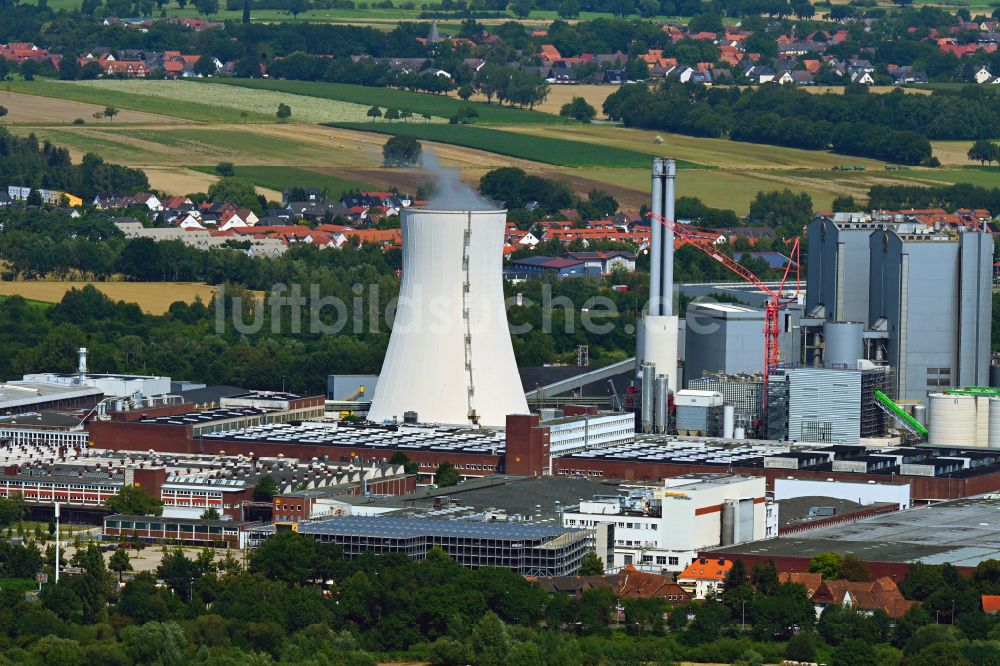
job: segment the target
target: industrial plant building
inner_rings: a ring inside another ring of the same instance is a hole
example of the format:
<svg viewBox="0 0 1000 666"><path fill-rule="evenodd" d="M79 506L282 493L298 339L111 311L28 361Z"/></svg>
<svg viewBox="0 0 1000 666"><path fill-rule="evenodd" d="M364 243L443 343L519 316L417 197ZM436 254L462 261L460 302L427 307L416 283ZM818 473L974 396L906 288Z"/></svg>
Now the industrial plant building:
<svg viewBox="0 0 1000 666"><path fill-rule="evenodd" d="M887 415L876 403L874 391L887 391L892 375L888 367L867 362L864 367L792 368L785 370L788 387L788 437L794 441L856 444L867 438L879 438L885 436Z"/></svg>
<svg viewBox="0 0 1000 666"><path fill-rule="evenodd" d="M970 228L939 230L904 215L873 215L858 213L840 213L814 219L809 226L809 258L806 315L802 320L807 363L822 366L855 362L854 353L859 349L863 358L892 367L894 372L890 395L901 401L921 401L947 387L989 385L989 359L992 300L993 242L989 232ZM834 340L831 323L840 327Z"/></svg>

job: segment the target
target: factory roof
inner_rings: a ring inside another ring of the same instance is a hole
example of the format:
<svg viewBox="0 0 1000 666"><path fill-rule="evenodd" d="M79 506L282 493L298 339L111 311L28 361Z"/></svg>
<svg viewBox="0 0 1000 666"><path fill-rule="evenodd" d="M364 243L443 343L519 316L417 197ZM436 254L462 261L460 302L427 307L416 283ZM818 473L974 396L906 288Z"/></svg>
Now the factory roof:
<svg viewBox="0 0 1000 666"><path fill-rule="evenodd" d="M217 403L224 397L237 396L245 394L247 390L240 387L224 385L219 385L183 391L179 393L184 401L196 404Z"/></svg>
<svg viewBox="0 0 1000 666"><path fill-rule="evenodd" d="M562 508L597 495L616 494L618 484L582 478L554 476L541 478L533 477L502 477L502 482L487 482L496 477L487 477L482 480L468 480L458 486L437 489L433 495L438 497L446 496L453 502L480 510L495 509L505 511L509 514L529 516L539 514L546 518L558 516L557 502ZM403 500L420 499L420 491L416 494L404 496Z"/></svg>
<svg viewBox="0 0 1000 666"><path fill-rule="evenodd" d="M13 426L41 428L73 428L81 425L81 418L70 413L46 410L35 412L26 412L21 414L0 416L0 428Z"/></svg>
<svg viewBox="0 0 1000 666"><path fill-rule="evenodd" d="M441 520L437 519L352 516L344 516L318 522L300 524L299 533L309 534L410 539L434 536L505 541L514 540L525 540L544 541L564 535L582 531L550 525L498 522L476 522L461 520Z"/></svg>
<svg viewBox="0 0 1000 666"><path fill-rule="evenodd" d="M444 426L431 427L402 425L397 427L359 426L344 426L332 423L303 423L296 425L285 423L264 425L205 434L203 439L228 440L240 442L256 442L317 445L358 448L391 448L403 451L437 451L494 455L504 451L505 440L488 430L473 430Z"/></svg>
<svg viewBox="0 0 1000 666"><path fill-rule="evenodd" d="M59 384L46 382L32 381L14 381L0 384L0 407L16 406L54 399L58 396L64 395L69 398L104 395L101 390L92 386Z"/></svg>
<svg viewBox="0 0 1000 666"><path fill-rule="evenodd" d="M229 408L219 408L201 411L190 412L171 416L161 416L141 419L140 422L145 424L176 425L199 424L232 419L266 415L270 411L265 409L248 407L233 407Z"/></svg>
<svg viewBox="0 0 1000 666"><path fill-rule="evenodd" d="M935 564L950 563L955 566L972 567L985 560L1000 559L1000 499L966 498L882 515L812 531L807 536L783 537L716 549L711 553L758 555L766 557L786 557L809 558L822 552L835 552L843 555L852 554L866 561Z"/></svg>
<svg viewBox="0 0 1000 666"><path fill-rule="evenodd" d="M673 463L700 464L725 466L734 465L742 467L761 467L765 457L790 453L791 449L787 446L747 443L727 444L702 441L659 438L655 439L640 439L635 442L594 450L580 452L572 454L567 458Z"/></svg>

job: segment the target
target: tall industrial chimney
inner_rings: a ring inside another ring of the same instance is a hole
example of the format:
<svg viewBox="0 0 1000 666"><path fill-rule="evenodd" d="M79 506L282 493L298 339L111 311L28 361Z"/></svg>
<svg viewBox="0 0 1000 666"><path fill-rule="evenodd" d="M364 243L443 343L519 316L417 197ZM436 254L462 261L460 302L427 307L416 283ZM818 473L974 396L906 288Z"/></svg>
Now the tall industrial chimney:
<svg viewBox="0 0 1000 666"><path fill-rule="evenodd" d="M82 347L78 349L78 379L82 382L88 372L87 363L87 357L88 351L86 347Z"/></svg>
<svg viewBox="0 0 1000 666"><path fill-rule="evenodd" d="M404 209L401 218L403 246L403 277L393 330L368 417L375 423L402 419L404 412L415 411L420 422L505 426L506 415L529 413L517 369L506 317L502 281L502 250L506 210L436 210Z"/></svg>
<svg viewBox="0 0 1000 666"><path fill-rule="evenodd" d="M657 218L663 218L673 221L675 214L675 190L676 162L671 158L655 158L653 163L652 180L652 207L650 251L650 297L648 311L641 321L637 333L637 370L642 368L645 363L654 363L658 373L666 375L669 389L674 392L679 388L677 384L677 344L678 318L673 312L673 271L674 233Z"/></svg>

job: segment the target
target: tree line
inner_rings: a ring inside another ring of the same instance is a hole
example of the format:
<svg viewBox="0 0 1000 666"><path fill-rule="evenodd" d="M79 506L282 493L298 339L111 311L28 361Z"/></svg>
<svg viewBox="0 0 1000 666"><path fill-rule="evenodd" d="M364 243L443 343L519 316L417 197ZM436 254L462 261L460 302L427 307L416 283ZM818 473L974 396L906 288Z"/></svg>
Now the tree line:
<svg viewBox="0 0 1000 666"><path fill-rule="evenodd" d="M34 134L22 138L14 135L0 126L0 185L7 185L64 191L81 197L89 203L98 193L111 192L130 195L150 187L145 174L140 170L107 163L98 155L87 153L79 165L73 165L68 149L57 147L47 141L40 143Z"/></svg>
<svg viewBox="0 0 1000 666"><path fill-rule="evenodd" d="M664 599L618 598L611 588L596 587L576 596L546 593L522 577L506 569L465 569L435 548L421 562L399 555L344 557L340 547L291 532L274 535L242 562L228 553L221 560L205 549L192 556L164 545L160 563L152 572L136 573L130 549L143 546L123 542L107 562L96 545L81 544L70 562L77 571L43 585L38 600L26 600L24 590L35 589L34 572L53 570L55 549L39 550L35 542L0 544L0 572L8 578L0 594L0 636L7 658L15 663L73 666L94 663L119 664L374 664L380 661L423 661L438 665L544 665L705 662L757 665L788 660L825 663L835 666L917 665L990 666L1000 660L1000 623L980 610L978 595L1000 592L1000 561L983 561L967 579L949 565L911 564L900 588L908 598L920 601L895 622L879 609L870 614L847 606L831 605L817 618L804 586L781 582L773 562L748 567L737 561L727 574L723 594L702 602L670 603ZM836 565L839 575L862 581L872 579L865 563L853 557L838 559L828 554L814 558L816 570Z"/></svg>
<svg viewBox="0 0 1000 666"><path fill-rule="evenodd" d="M662 130L696 136L717 137L727 135L733 139L808 149L831 149L837 152L908 164L933 164L929 139L976 139L1000 136L1000 109L989 96L969 95L907 95L898 90L888 94L812 94L794 87L764 86L757 89L715 88L672 82L662 84L654 92L644 85L623 86L604 102L605 114L630 126Z"/></svg>

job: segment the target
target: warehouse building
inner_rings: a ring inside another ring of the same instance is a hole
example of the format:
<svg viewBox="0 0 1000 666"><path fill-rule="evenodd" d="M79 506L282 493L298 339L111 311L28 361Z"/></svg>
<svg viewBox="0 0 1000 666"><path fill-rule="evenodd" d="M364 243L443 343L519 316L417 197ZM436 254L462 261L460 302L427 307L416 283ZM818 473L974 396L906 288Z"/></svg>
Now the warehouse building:
<svg viewBox="0 0 1000 666"><path fill-rule="evenodd" d="M809 559L817 553L832 552L842 555L853 554L867 561L874 576L887 576L896 581L903 580L910 563L939 564L950 563L964 573L971 573L979 563L1000 558L1000 526L995 519L1000 507L1000 500L995 495L933 504L858 520L849 524L841 524L759 542L706 550L702 555L706 557L722 557L743 560L748 566L773 560L780 571L807 571Z"/></svg>
<svg viewBox="0 0 1000 666"><path fill-rule="evenodd" d="M962 498L993 491L1000 487L1000 451L935 447L906 448L900 447L869 448L853 445L779 445L764 441L733 442L721 440L669 437L641 437L633 444L564 456L553 461L554 474L605 479L657 481L663 478L692 473L712 472L765 477L769 491L777 478L824 479L877 483L896 480L910 484L913 503L923 503Z"/></svg>

